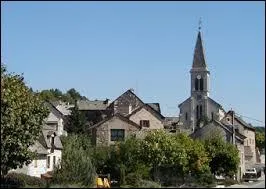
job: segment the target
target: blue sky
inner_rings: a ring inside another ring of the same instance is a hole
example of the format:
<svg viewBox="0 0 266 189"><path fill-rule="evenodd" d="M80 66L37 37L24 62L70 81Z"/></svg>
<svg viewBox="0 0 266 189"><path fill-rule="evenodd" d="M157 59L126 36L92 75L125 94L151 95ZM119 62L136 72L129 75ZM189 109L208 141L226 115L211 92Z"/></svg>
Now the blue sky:
<svg viewBox="0 0 266 189"><path fill-rule="evenodd" d="M35 90L58 88L64 92L68 89L74 88L91 100L108 98L113 100L130 88L135 89L135 93L145 102L160 102L163 116L177 116L179 112L178 105L190 96L190 71L192 64L194 47L196 42L198 23L200 16L202 20L202 33L208 67L210 71L210 97L222 105L225 110L234 109L236 113L262 121L263 123L243 118L254 125L265 125L265 7L264 2L134 2L73 2L1 2L1 61L7 65L8 70L17 73L24 73L26 83Z"/></svg>

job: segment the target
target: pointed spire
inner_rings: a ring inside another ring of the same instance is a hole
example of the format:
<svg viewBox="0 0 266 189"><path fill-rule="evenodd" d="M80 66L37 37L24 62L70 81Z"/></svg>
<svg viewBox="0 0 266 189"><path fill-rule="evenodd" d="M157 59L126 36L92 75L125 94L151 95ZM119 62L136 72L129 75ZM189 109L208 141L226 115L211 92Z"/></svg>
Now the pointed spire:
<svg viewBox="0 0 266 189"><path fill-rule="evenodd" d="M197 29L199 29L198 33L197 40L194 52L194 55L192 68L205 68L207 67L206 62L204 50L202 41L200 29L201 29L201 19L199 23L199 28Z"/></svg>

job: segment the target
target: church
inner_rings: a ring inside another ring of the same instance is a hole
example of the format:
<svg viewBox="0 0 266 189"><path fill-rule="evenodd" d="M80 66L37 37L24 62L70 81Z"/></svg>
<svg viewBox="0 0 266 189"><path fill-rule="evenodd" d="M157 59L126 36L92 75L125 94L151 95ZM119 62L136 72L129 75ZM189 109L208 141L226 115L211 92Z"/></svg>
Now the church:
<svg viewBox="0 0 266 189"><path fill-rule="evenodd" d="M257 162L258 164L257 155L257 151L255 140L255 129L252 125L245 122L241 117L237 116L233 110L226 112L221 105L210 97L210 72L207 66L201 31L199 27L196 44L195 46L192 67L190 71L191 87L191 92L190 97L178 105L180 111L178 128L180 132L186 132L193 138L203 139L210 136L214 136L214 133L218 131L225 141L233 144L238 148L239 152L240 163L238 168L237 179L241 179L244 173L246 168L253 168Z"/></svg>
<svg viewBox="0 0 266 189"><path fill-rule="evenodd" d="M226 112L225 111L220 104L216 102L216 101L209 97L210 89L210 72L207 67L202 38L200 30L198 33L197 40L194 52L193 62L192 67L190 71L191 81L191 93L190 97L180 104L179 105L180 112L179 119L182 124L184 129L188 131L189 133L193 133L206 119L211 120L215 119L216 120L221 120L224 116Z"/></svg>

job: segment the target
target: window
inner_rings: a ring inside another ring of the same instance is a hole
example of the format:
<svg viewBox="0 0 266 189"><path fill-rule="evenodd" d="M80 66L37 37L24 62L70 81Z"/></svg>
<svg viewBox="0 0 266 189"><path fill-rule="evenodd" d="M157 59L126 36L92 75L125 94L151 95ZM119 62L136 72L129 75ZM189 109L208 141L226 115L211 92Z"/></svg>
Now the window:
<svg viewBox="0 0 266 189"><path fill-rule="evenodd" d="M124 140L125 134L125 130L123 129L111 129L111 141L119 141Z"/></svg>
<svg viewBox="0 0 266 189"><path fill-rule="evenodd" d="M214 113L212 111L211 116L212 121L214 118Z"/></svg>
<svg viewBox="0 0 266 189"><path fill-rule="evenodd" d="M56 156L53 156L53 167L55 167L56 161Z"/></svg>
<svg viewBox="0 0 266 189"><path fill-rule="evenodd" d="M35 159L34 162L34 168L37 168L37 159Z"/></svg>
<svg viewBox="0 0 266 189"><path fill-rule="evenodd" d="M200 87L199 87L201 92L202 90L203 92L203 79L202 77L199 81L200 83Z"/></svg>
<svg viewBox="0 0 266 189"><path fill-rule="evenodd" d="M47 159L47 168L50 168L50 156L48 156Z"/></svg>
<svg viewBox="0 0 266 189"><path fill-rule="evenodd" d="M197 104L196 109L196 119L199 119L199 106Z"/></svg>
<svg viewBox="0 0 266 189"><path fill-rule="evenodd" d="M200 119L202 116L202 105L200 105Z"/></svg>
<svg viewBox="0 0 266 189"><path fill-rule="evenodd" d="M198 79L196 77L195 82L195 90L197 91L199 89L198 84Z"/></svg>
<svg viewBox="0 0 266 189"><path fill-rule="evenodd" d="M140 126L143 127L149 127L150 125L149 120L140 120Z"/></svg>
<svg viewBox="0 0 266 189"><path fill-rule="evenodd" d="M187 121L188 119L188 113L186 111L185 118Z"/></svg>
<svg viewBox="0 0 266 189"><path fill-rule="evenodd" d="M202 117L202 105L197 105L196 108L196 118L199 119Z"/></svg>

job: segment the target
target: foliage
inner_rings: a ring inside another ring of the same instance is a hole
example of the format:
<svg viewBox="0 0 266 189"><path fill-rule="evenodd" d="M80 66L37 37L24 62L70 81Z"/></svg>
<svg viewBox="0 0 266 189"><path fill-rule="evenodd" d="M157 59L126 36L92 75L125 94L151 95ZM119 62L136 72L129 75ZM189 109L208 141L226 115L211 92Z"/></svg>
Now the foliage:
<svg viewBox="0 0 266 189"><path fill-rule="evenodd" d="M55 101L60 100L64 102L68 102L72 104L74 104L76 100L88 100L85 96L81 96L80 93L73 88L71 88L65 93L64 93L58 89L47 89L40 91L42 92L37 92L43 100L50 101Z"/></svg>
<svg viewBox="0 0 266 189"><path fill-rule="evenodd" d="M8 74L6 69L2 64L1 69L1 174L7 174L8 170L13 169L20 168L25 164L29 164L34 156L34 153L29 150L29 147L38 139L44 119L48 116L48 111L42 103L42 102L37 95L32 93L29 88L25 85L23 76L9 73Z"/></svg>
<svg viewBox="0 0 266 189"><path fill-rule="evenodd" d="M87 121L86 122L86 117L84 113L85 112L79 111L77 104L74 104L76 105L72 108L71 109L71 113L67 119L66 128L69 133L74 133L78 134L81 133L86 133L86 125L85 125Z"/></svg>
<svg viewBox="0 0 266 189"><path fill-rule="evenodd" d="M3 178L1 178L1 185L5 185L4 188L5 186L12 187L24 187L28 186L35 187L39 187L43 188L46 187L46 182L40 178L31 176L24 174L20 173L10 172ZM0 187L2 188L2 186Z"/></svg>
<svg viewBox="0 0 266 189"><path fill-rule="evenodd" d="M53 177L53 182L61 184L76 184L84 186L89 187L95 184L96 173L91 161L89 145L84 145L84 141L86 144L90 144L90 138L85 135L79 135L71 134L63 139L63 143L64 149L63 151L61 165L55 169Z"/></svg>
<svg viewBox="0 0 266 189"><path fill-rule="evenodd" d="M265 150L265 131L266 130L262 131L258 129L256 129L255 136L256 143L256 147L258 147L261 152L264 148Z"/></svg>
<svg viewBox="0 0 266 189"><path fill-rule="evenodd" d="M238 149L234 145L223 140L221 136L213 136L215 137L210 137L206 139L205 138L204 145L211 160L209 165L211 169L211 172L219 175L234 176L231 174L237 173L238 166L240 161Z"/></svg>

